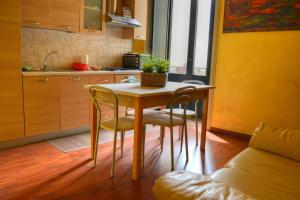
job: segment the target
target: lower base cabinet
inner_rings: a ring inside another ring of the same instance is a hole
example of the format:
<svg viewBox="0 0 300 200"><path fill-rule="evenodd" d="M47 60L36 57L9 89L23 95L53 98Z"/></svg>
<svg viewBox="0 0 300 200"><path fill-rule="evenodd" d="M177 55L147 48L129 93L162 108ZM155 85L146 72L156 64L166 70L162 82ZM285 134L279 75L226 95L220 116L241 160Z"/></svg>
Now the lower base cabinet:
<svg viewBox="0 0 300 200"><path fill-rule="evenodd" d="M63 131L80 128L89 127L90 105L89 90L84 89L84 85L93 84L105 84L118 82L124 78L128 77L128 75L120 75L106 74L104 75L90 75L68 76L42 76L24 77L23 80L24 105L25 119L25 136L31 136L43 134ZM113 117L113 111L103 107L103 120ZM119 107L119 116L125 116L125 107Z"/></svg>
<svg viewBox="0 0 300 200"><path fill-rule="evenodd" d="M23 81L24 99L25 125L25 136L31 136L46 133L52 132L56 132L60 131L60 95L59 91L60 81L60 77L55 76L51 76L47 77L44 76L40 77L24 77Z"/></svg>
<svg viewBox="0 0 300 200"><path fill-rule="evenodd" d="M66 130L89 126L89 91L82 86L89 84L89 76L62 76L60 82L60 89L61 123L61 131Z"/></svg>

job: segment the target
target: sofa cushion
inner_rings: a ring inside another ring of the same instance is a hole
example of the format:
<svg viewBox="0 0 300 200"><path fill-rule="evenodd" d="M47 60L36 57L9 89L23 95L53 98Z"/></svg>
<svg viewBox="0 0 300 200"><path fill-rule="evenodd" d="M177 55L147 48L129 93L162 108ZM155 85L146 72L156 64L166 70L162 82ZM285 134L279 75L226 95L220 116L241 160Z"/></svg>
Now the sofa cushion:
<svg viewBox="0 0 300 200"><path fill-rule="evenodd" d="M294 130L272 126L265 123L261 123L259 127L255 130L249 144L250 147L267 151L292 159L296 160L300 162L300 130Z"/></svg>
<svg viewBox="0 0 300 200"><path fill-rule="evenodd" d="M153 188L153 192L157 200L196 200L194 199L201 200L219 199L230 200L249 200L253 198L245 194L234 188L230 187L223 183L214 180L210 177L188 172L180 171L175 172L170 172L156 180L155 184Z"/></svg>
<svg viewBox="0 0 300 200"><path fill-rule="evenodd" d="M212 178L218 181L226 183L228 185L246 193L258 199L270 200L295 199L300 199L300 162L295 161L272 153L251 148L248 148L236 156L224 166L226 167L219 170L212 175Z"/></svg>

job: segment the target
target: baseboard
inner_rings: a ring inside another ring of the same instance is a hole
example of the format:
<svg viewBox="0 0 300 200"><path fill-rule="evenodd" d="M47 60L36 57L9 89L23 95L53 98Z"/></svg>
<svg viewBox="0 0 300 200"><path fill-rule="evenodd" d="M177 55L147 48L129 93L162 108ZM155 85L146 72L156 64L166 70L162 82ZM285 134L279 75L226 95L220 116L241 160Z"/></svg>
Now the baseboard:
<svg viewBox="0 0 300 200"><path fill-rule="evenodd" d="M213 133L219 134L230 135L230 136L246 140L250 141L249 140L251 139L251 135L246 134L232 131L221 129L213 127L210 127L209 131Z"/></svg>
<svg viewBox="0 0 300 200"><path fill-rule="evenodd" d="M57 132L53 133L49 133L41 135L26 137L20 139L2 142L0 142L0 150L3 149L11 148L28 144L30 144L45 141L51 139L53 139L68 136L82 133L87 132L90 130L89 127L81 127L83 128L72 129L65 131Z"/></svg>

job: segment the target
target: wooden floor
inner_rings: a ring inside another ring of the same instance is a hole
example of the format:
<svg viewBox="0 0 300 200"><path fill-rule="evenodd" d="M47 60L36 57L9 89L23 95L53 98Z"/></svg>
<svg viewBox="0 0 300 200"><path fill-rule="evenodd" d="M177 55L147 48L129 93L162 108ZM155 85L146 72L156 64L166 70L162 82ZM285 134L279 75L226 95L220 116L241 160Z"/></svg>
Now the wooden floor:
<svg viewBox="0 0 300 200"><path fill-rule="evenodd" d="M98 158L98 163L96 168L92 168L92 163L89 158L90 154L90 149L86 148L68 153L61 152L47 142L43 142L0 151L0 200L13 199L38 199L47 200L62 199L66 200L113 199L153 199L153 195L151 190L155 180L160 176L168 172L170 168L169 143L169 135L167 131L163 149L165 151L161 152L158 138L159 132L154 132L146 134L146 158L143 176L140 181L132 181L131 176L132 148L133 138L126 139L124 147L124 156L120 159L120 149L117 154L116 177L110 180L110 171L112 155L112 143L100 144ZM186 170L204 174L209 174L220 168L232 157L247 147L248 141L230 136L208 133L207 148L205 154L200 153L199 147L195 148L195 140L194 131L190 126L189 131L189 148L190 158L188 164L185 166L185 151L179 156L179 141L177 141L177 133L175 133L176 138L175 147L175 164L177 170Z"/></svg>

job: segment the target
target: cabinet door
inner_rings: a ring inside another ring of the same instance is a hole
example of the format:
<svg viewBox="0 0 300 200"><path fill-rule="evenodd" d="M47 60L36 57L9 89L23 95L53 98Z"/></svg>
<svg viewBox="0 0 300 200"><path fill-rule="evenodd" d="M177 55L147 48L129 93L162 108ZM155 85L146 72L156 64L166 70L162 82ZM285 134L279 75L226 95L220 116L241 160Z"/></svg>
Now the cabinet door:
<svg viewBox="0 0 300 200"><path fill-rule="evenodd" d="M89 76L65 76L61 78L60 90L61 114L61 129L64 130L83 127L89 127L89 90L84 89L84 85L89 85Z"/></svg>
<svg viewBox="0 0 300 200"><path fill-rule="evenodd" d="M23 26L36 27L48 28L49 24L49 0L22 0L22 9L21 7L22 13L22 24Z"/></svg>
<svg viewBox="0 0 300 200"><path fill-rule="evenodd" d="M142 27L134 28L134 39L142 40L146 40L147 30L147 22L148 0L136 0L135 3L135 5L134 18L140 22Z"/></svg>
<svg viewBox="0 0 300 200"><path fill-rule="evenodd" d="M105 17L103 8L105 8L105 1L103 0L81 0L81 11L80 15L81 19L80 31L83 32L94 32L101 33L104 29L105 25L104 20Z"/></svg>
<svg viewBox="0 0 300 200"><path fill-rule="evenodd" d="M0 47L1 51L0 58L0 141L10 140L24 137L24 127L23 104L22 78L21 69L21 38L20 15L20 2L15 0L0 1L0 25L1 29L0 34Z"/></svg>
<svg viewBox="0 0 300 200"><path fill-rule="evenodd" d="M52 29L54 29L73 32L79 32L80 16L80 0L50 0L50 25Z"/></svg>
<svg viewBox="0 0 300 200"><path fill-rule="evenodd" d="M23 81L24 95L25 126L25 135L28 136L36 135L46 133L56 132L60 131L60 100L59 83L60 81L59 77L54 76L46 77L24 77Z"/></svg>

